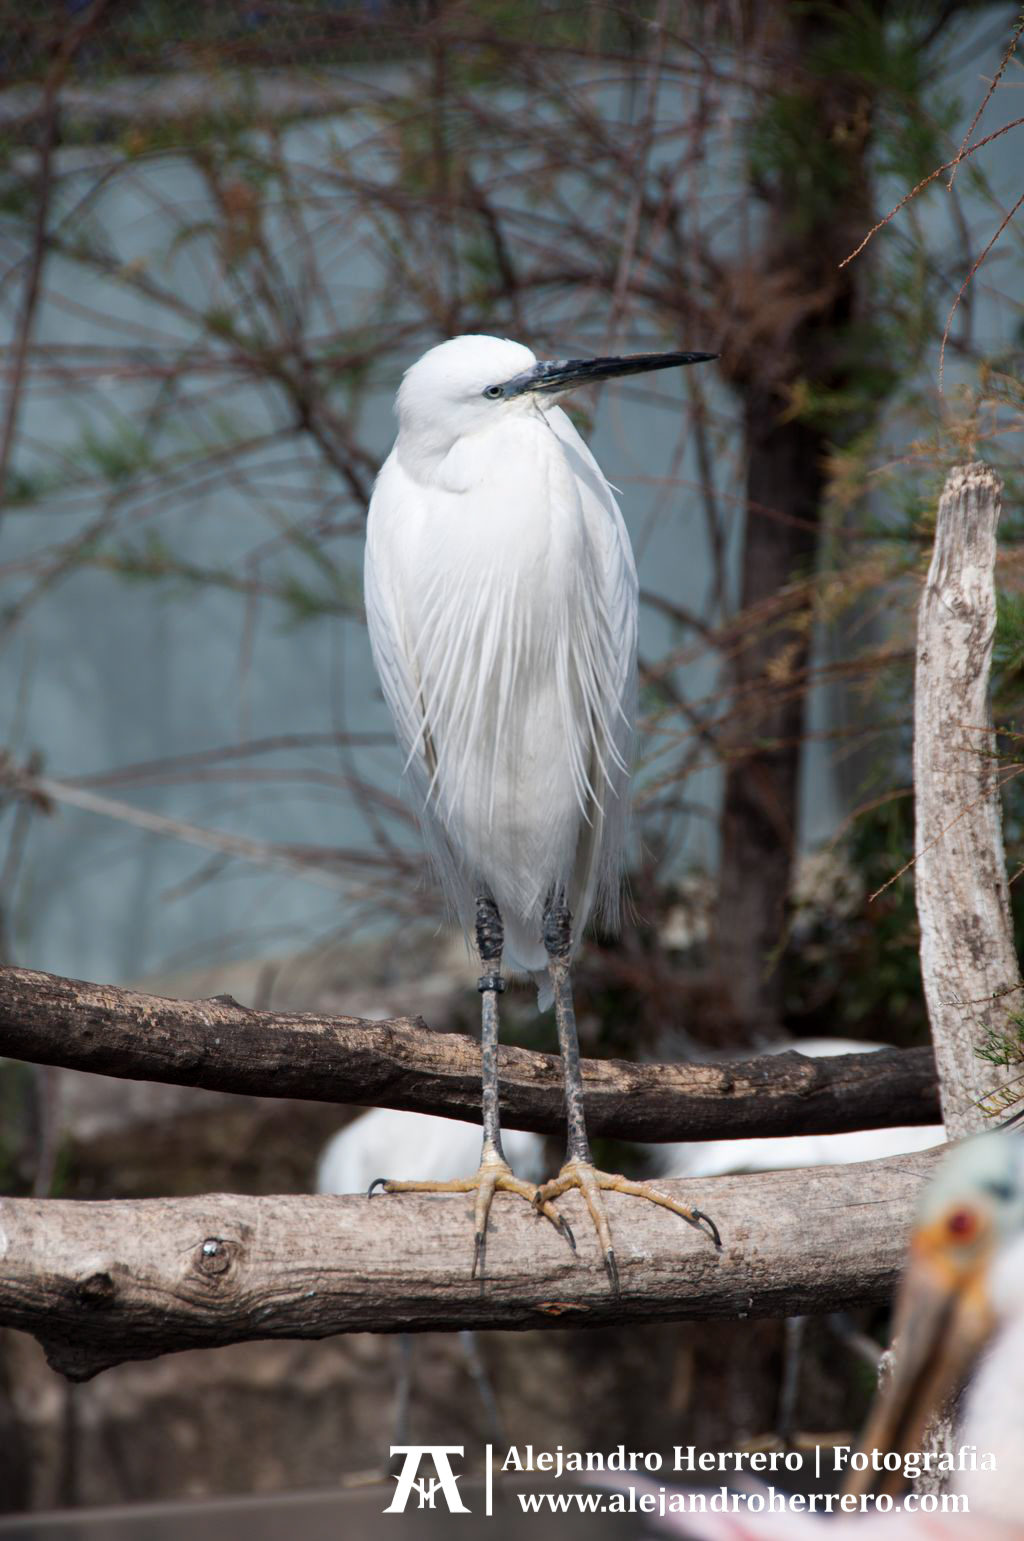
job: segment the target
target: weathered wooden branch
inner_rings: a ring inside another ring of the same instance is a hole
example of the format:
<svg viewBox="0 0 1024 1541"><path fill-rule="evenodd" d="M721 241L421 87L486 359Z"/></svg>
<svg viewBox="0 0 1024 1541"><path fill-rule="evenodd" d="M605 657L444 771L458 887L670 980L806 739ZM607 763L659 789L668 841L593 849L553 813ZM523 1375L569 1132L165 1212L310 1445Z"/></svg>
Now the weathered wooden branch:
<svg viewBox="0 0 1024 1541"><path fill-rule="evenodd" d="M902 1264L913 1204L936 1159L929 1153L861 1165L662 1184L666 1190L708 1209L722 1231L721 1252L706 1232L649 1203L614 1194L607 1196L621 1279L621 1296L612 1295L582 1200L575 1193L558 1202L576 1231L577 1253L520 1199L501 1193L494 1202L482 1280L472 1280L472 1198L400 1194L362 1198L214 1196L100 1203L25 1199L0 1199L0 1323L35 1334L56 1369L79 1380L121 1361L263 1337L320 1337L342 1332L602 1325L693 1317L735 1317L823 1311L886 1299Z"/></svg>
<svg viewBox="0 0 1024 1541"><path fill-rule="evenodd" d="M480 1121L480 1056L478 1042L462 1034L431 1032L418 1018L384 1021L249 1010L226 998L195 1001L171 1000L26 970L0 968L0 1054L37 1063L58 1065L129 1079L167 1082L238 1093L410 1109ZM936 1121L938 1104L929 1049L811 1058L786 1053L730 1064L634 1064L608 1060L583 1062L588 1125L593 1134L648 1141L832 1132ZM557 1057L503 1045L500 1051L502 1117L508 1125L550 1134L564 1130L561 1062Z"/></svg>
<svg viewBox="0 0 1024 1541"><path fill-rule="evenodd" d="M988 693L996 610L994 576L1001 483L983 463L974 463L951 470L939 503L933 556L919 610L915 688L914 746L916 897L921 933L922 975L940 1083L944 1121L950 1138L976 1131L987 1123L980 1105L1005 1081L1005 1074L976 1053L990 1032L1005 1033L1011 1013L1020 1012L1024 998L1012 931L1002 829L998 763Z"/></svg>

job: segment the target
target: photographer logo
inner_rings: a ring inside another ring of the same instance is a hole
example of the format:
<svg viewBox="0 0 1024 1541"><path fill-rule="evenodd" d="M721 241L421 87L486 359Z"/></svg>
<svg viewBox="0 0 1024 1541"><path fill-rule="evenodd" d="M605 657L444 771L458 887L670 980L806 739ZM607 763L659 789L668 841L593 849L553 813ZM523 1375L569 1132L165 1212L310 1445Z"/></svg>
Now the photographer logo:
<svg viewBox="0 0 1024 1541"><path fill-rule="evenodd" d="M449 1458L452 1454L463 1455L465 1446L404 1445L391 1447L391 1455L405 1455L404 1464L396 1479L397 1485L393 1500L383 1513L404 1513L410 1497L415 1493L419 1508L435 1508L439 1496L443 1499L450 1513L467 1513L472 1512L462 1503L457 1487L458 1478L452 1471ZM426 1455L432 1459L435 1476L419 1476L420 1468Z"/></svg>

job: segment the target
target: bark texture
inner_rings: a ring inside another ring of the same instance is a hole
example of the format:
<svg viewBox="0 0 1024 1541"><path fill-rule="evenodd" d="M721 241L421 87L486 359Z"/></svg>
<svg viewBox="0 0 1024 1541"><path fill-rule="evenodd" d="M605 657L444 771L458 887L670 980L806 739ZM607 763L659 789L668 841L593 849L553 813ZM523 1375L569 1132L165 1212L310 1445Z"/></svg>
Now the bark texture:
<svg viewBox="0 0 1024 1541"><path fill-rule="evenodd" d="M121 1361L257 1338L318 1338L341 1332L605 1325L621 1322L822 1312L888 1299L900 1269L916 1198L936 1159L928 1153L845 1167L662 1184L666 1191L708 1210L722 1230L720 1251L707 1233L648 1203L612 1193L606 1196L621 1276L622 1295L611 1294L593 1228L577 1193L560 1202L578 1237L575 1255L551 1225L513 1195L496 1196L481 1279L470 1279L473 1250L472 1196L383 1195L372 1198L206 1196L192 1199L91 1203L26 1199L0 1199L0 1322L39 1338L53 1367L79 1380Z"/></svg>
<svg viewBox="0 0 1024 1541"><path fill-rule="evenodd" d="M463 1034L431 1032L417 1017L383 1021L250 1010L225 997L194 1001L172 1000L22 969L0 969L0 1055L134 1080L167 1082L228 1092L415 1110L481 1121L480 1044ZM792 1053L716 1064L634 1064L609 1060L582 1062L588 1126L592 1134L647 1141L822 1133L936 1121L938 1108L930 1050L885 1051L814 1059ZM511 1126L543 1133L565 1132L561 1060L554 1056L503 1045L498 1051L502 1120Z"/></svg>
<svg viewBox="0 0 1024 1541"><path fill-rule="evenodd" d="M996 610L994 576L1001 482L983 463L974 463L951 470L939 503L933 556L919 610L916 665L914 754L916 903L920 922L922 976L939 1076L944 1120L950 1138L978 1131L988 1122L981 1104L1006 1081L1006 1072L980 1058L977 1051L990 1032L1006 1033L1010 1015L1021 1011L1021 978L1013 939L1002 829L998 763L988 693Z"/></svg>

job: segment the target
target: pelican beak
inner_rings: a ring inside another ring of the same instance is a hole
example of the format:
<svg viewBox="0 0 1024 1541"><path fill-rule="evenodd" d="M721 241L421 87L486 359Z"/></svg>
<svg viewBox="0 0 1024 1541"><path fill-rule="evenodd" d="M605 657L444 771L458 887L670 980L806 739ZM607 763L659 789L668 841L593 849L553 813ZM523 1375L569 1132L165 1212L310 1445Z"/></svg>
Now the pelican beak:
<svg viewBox="0 0 1024 1541"><path fill-rule="evenodd" d="M711 361L720 355L706 352L665 352L661 353L645 353L589 359L567 359L540 362L505 383L502 391L506 399L526 393L543 394L561 394L580 386L619 376L642 373Z"/></svg>
<svg viewBox="0 0 1024 1541"><path fill-rule="evenodd" d="M894 1337L894 1365L889 1384L877 1394L859 1449L869 1457L865 1470L848 1469L843 1491L852 1494L897 1492L903 1484L901 1470L874 1470L871 1452L878 1451L879 1463L887 1452L902 1455L921 1449L920 1439L929 1420L958 1388L995 1326L983 1282L992 1247L979 1248L968 1264L955 1264L949 1250L946 1218L918 1230L913 1240L910 1257L897 1304Z"/></svg>

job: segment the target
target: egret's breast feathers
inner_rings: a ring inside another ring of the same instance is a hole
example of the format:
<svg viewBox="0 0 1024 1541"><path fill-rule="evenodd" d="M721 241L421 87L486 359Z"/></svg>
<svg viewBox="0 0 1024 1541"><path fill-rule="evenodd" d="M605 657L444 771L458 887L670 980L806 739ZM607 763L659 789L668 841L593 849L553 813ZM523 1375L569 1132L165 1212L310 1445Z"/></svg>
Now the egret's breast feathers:
<svg viewBox="0 0 1024 1541"><path fill-rule="evenodd" d="M394 453L382 470L370 509L366 569L366 606L371 645L420 808L425 840L446 895L469 935L475 898L482 885L492 893L506 922L507 963L531 969L543 968L542 915L548 894L559 888L569 895L578 937L597 903L611 925L617 914L627 810L635 674L636 576L626 533L612 493L566 417L556 410L504 424L500 432L472 435L445 459L443 481L414 478Z"/></svg>
<svg viewBox="0 0 1024 1541"><path fill-rule="evenodd" d="M469 798L480 803L473 779L489 788L488 818L542 753L553 773L561 761L568 769L580 815L590 821L624 776L628 681L635 628L629 604L633 589L605 483L592 468L544 422L523 421L511 430L461 441L445 461L445 485L417 485L400 465L389 464L373 501L368 551L368 615L375 656L410 766L426 774L426 796L449 825Z"/></svg>

